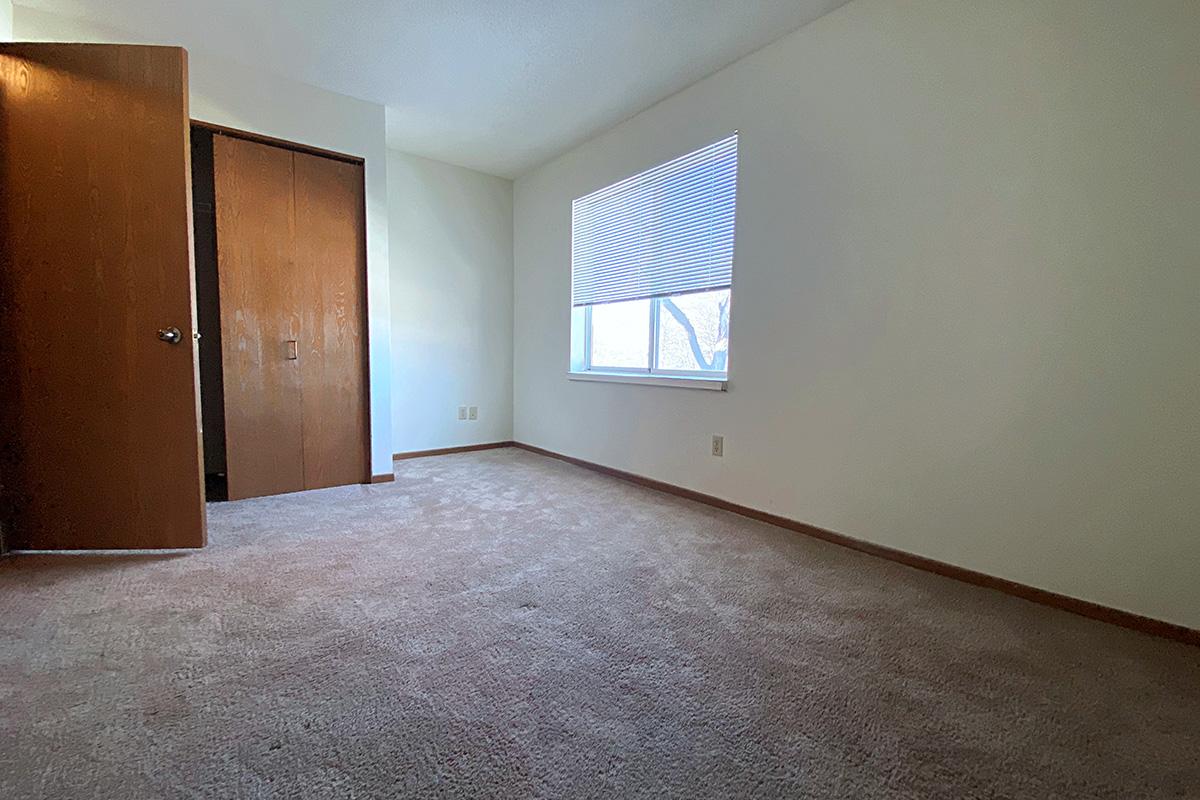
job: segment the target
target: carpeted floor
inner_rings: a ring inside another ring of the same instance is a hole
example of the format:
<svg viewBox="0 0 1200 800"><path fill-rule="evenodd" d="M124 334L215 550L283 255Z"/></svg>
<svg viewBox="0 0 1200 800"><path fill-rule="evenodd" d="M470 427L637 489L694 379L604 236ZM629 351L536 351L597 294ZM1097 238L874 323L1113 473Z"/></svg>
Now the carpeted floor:
<svg viewBox="0 0 1200 800"><path fill-rule="evenodd" d="M913 570L515 449L398 462L395 484L348 487L210 506L210 548L189 555L17 556L0 561L0 798L489 797L1115 798L1200 797L1200 650L1133 633Z"/></svg>

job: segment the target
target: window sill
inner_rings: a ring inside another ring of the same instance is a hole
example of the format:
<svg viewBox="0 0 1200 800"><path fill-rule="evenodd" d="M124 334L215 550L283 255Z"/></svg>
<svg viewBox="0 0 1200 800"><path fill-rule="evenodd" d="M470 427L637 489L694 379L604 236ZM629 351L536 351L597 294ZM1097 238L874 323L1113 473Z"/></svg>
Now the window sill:
<svg viewBox="0 0 1200 800"><path fill-rule="evenodd" d="M727 379L699 377L654 375L631 373L582 372L572 371L568 373L568 380L633 384L709 390L727 392Z"/></svg>

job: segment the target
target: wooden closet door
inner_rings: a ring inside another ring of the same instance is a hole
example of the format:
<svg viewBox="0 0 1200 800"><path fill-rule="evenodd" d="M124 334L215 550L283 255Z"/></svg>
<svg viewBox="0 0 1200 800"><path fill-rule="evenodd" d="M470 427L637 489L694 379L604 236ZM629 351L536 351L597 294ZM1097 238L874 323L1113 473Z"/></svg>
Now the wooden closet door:
<svg viewBox="0 0 1200 800"><path fill-rule="evenodd" d="M214 138L214 170L226 433L228 497L234 499L297 491L305 488L300 362L292 348L300 338L301 322L299 310L305 282L298 273L295 257L296 228L292 152L280 148L218 134Z"/></svg>
<svg viewBox="0 0 1200 800"><path fill-rule="evenodd" d="M365 332L365 221L363 165L298 152L294 154L296 211L296 251L300 277L301 348L299 357L303 410L304 486L309 489L369 481Z"/></svg>

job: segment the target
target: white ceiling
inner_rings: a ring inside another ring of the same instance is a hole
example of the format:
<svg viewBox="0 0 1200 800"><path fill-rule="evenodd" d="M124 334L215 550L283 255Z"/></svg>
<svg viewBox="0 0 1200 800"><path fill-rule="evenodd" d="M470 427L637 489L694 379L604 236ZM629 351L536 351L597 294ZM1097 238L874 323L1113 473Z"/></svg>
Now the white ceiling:
<svg viewBox="0 0 1200 800"><path fill-rule="evenodd" d="M91 20L149 38L207 52L317 86L387 106L389 147L513 178L726 65L839 6L848 0L286 0L17 0L20 5Z"/></svg>

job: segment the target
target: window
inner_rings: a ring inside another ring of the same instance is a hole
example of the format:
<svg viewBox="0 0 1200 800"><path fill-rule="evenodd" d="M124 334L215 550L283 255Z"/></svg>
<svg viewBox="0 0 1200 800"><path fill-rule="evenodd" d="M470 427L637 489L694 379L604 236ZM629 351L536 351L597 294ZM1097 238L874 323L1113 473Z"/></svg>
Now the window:
<svg viewBox="0 0 1200 800"><path fill-rule="evenodd" d="M723 380L727 375L736 193L738 136L734 135L575 200L572 206L572 372Z"/></svg>

